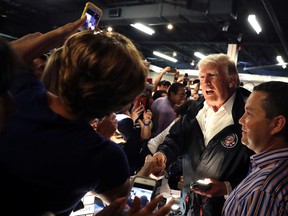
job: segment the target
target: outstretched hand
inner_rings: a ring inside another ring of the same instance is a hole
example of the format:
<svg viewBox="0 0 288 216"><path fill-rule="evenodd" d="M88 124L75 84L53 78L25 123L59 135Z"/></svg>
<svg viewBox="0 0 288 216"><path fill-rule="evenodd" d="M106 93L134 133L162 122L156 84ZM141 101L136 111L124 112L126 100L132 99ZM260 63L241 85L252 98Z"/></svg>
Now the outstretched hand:
<svg viewBox="0 0 288 216"><path fill-rule="evenodd" d="M141 208L140 207L140 199L137 197L135 197L132 206L127 214L127 216L145 216L150 215L159 216L163 216L167 215L170 211L172 204L173 206L174 200L171 200L165 205L156 211L154 212L155 209L159 203L163 200L163 196L162 195L158 195L148 203L145 207Z"/></svg>
<svg viewBox="0 0 288 216"><path fill-rule="evenodd" d="M149 174L152 174L156 176L160 176L163 175L164 171L166 167L166 165L163 161L163 163L159 162L159 161L155 156L147 155L145 159L145 162L143 166L139 172L136 174L140 176L145 176L147 177L151 175Z"/></svg>
<svg viewBox="0 0 288 216"><path fill-rule="evenodd" d="M174 200L173 199L171 200L165 205L159 209L155 211L156 208L159 203L163 200L163 196L162 195L158 195L148 203L145 207L141 208L140 205L140 199L137 197L135 197L134 201L131 207L125 215L126 216L145 216L149 215L160 216L164 216L168 214L170 210L172 205L174 204ZM96 216L118 216L123 215L122 212L124 210L126 203L127 197L123 197L117 199L108 206L103 209L103 210L96 214Z"/></svg>

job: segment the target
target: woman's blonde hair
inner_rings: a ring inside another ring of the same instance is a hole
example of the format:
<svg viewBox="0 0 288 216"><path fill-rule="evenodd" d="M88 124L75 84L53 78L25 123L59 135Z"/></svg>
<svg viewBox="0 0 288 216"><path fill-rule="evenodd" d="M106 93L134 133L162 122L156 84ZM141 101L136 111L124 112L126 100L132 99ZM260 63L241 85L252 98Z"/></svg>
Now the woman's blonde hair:
<svg viewBox="0 0 288 216"><path fill-rule="evenodd" d="M49 91L56 95L57 95L60 93L58 92L59 88L59 72L61 60L60 59L62 52L62 47L58 49L52 54L51 54L46 64L41 78L44 85Z"/></svg>

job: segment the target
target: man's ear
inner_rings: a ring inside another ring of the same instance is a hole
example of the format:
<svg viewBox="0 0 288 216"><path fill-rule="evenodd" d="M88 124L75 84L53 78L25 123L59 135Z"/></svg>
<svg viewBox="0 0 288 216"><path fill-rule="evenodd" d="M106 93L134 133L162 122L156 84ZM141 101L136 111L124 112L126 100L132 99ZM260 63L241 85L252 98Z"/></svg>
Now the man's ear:
<svg viewBox="0 0 288 216"><path fill-rule="evenodd" d="M284 116L283 115L279 115L275 117L274 117L271 123L272 127L271 130L271 134L274 134L272 135L279 133L284 129L286 124L286 120Z"/></svg>
<svg viewBox="0 0 288 216"><path fill-rule="evenodd" d="M233 76L229 76L228 80L229 78L229 87L231 88L235 88L236 87L236 83L234 77Z"/></svg>
<svg viewBox="0 0 288 216"><path fill-rule="evenodd" d="M229 83L229 87L232 88L236 87L235 86L235 82L232 78Z"/></svg>

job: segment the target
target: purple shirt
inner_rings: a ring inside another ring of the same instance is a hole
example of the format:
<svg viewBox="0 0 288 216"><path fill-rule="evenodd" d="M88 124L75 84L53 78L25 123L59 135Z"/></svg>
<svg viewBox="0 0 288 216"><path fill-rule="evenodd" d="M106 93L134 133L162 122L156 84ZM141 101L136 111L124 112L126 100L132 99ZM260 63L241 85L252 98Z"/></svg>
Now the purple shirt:
<svg viewBox="0 0 288 216"><path fill-rule="evenodd" d="M167 98L169 97L161 97L157 99L152 103L151 110L153 115L152 120L153 124L152 133L152 137L154 137L158 135L160 133L167 127L171 124L174 119L175 121L176 115L177 117L175 110L174 112L173 103Z"/></svg>

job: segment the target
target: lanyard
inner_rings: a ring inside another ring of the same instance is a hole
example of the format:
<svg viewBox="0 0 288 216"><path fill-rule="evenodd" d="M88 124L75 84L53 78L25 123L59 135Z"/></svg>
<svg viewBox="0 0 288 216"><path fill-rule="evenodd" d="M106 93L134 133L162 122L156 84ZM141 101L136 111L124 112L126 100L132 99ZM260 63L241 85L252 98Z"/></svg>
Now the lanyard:
<svg viewBox="0 0 288 216"><path fill-rule="evenodd" d="M209 198L207 197L206 196L203 202L202 201L202 196L199 195L200 200L201 198L201 203L199 203L197 198L195 194L194 193L190 192L186 195L185 200L185 202L186 206L184 215L186 216L187 215L190 208L192 207L194 210L194 211L198 212L199 210L199 216L203 216L203 205L204 205L208 202ZM193 206L191 206L192 202L191 204L192 199L192 197L191 199L192 194L194 195L193 198L194 198L193 201Z"/></svg>

